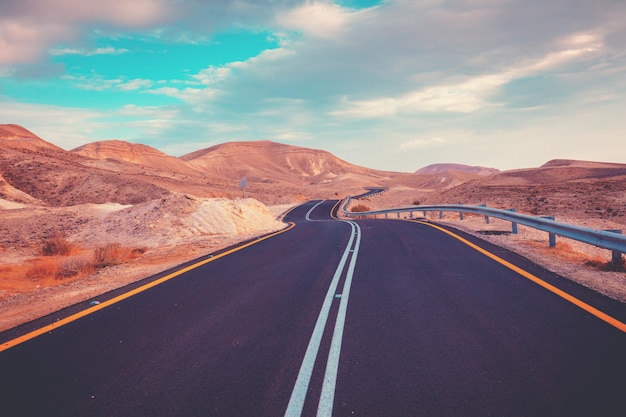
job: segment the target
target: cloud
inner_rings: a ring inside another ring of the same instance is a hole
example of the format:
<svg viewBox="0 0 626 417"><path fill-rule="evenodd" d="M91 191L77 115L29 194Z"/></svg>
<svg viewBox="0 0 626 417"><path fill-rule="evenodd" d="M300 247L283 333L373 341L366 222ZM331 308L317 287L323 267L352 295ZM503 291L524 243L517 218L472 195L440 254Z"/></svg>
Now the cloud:
<svg viewBox="0 0 626 417"><path fill-rule="evenodd" d="M414 149L427 147L433 145L442 144L446 142L446 140L440 137L434 137L427 139L416 139L406 142L400 144L399 149Z"/></svg>
<svg viewBox="0 0 626 417"><path fill-rule="evenodd" d="M98 126L97 119L103 115L98 111L57 106L22 103L0 96L0 112L7 121L24 126L39 136L65 149L71 149L91 141L97 136Z"/></svg>
<svg viewBox="0 0 626 417"><path fill-rule="evenodd" d="M64 78L72 83L77 88L92 91L110 91L115 90L128 92L129 91L144 90L154 86L154 81L146 79L142 79L138 78L129 80L124 77L109 79L104 78L99 75L93 75L91 76L65 76Z"/></svg>
<svg viewBox="0 0 626 417"><path fill-rule="evenodd" d="M173 4L165 0L100 0L96 8L92 3L69 0L22 0L18 2L0 2L0 65L11 65L37 62L45 58L47 50L56 44L78 42L96 25L113 28L128 29L144 29L172 21L178 14ZM52 54L64 51L53 49ZM109 52L101 49L100 53Z"/></svg>
<svg viewBox="0 0 626 417"><path fill-rule="evenodd" d="M601 38L596 34L584 33L567 36L563 41L558 42L564 49L552 51L540 58L529 62L510 63L508 68L503 68L500 73L485 74L467 78L461 81L453 81L439 85L434 85L396 97L385 97L372 100L351 101L344 96L340 104L341 109L331 112L332 115L362 118L391 116L403 112L413 113L420 112L440 112L469 113L499 104L490 102L489 98L501 87L515 79L526 77L557 69L573 62L589 60L601 52L603 44Z"/></svg>
<svg viewBox="0 0 626 417"><path fill-rule="evenodd" d="M337 5L328 2L314 1L281 13L277 17L277 23L284 29L300 31L307 35L326 38L339 36L346 27L353 13Z"/></svg>
<svg viewBox="0 0 626 417"><path fill-rule="evenodd" d="M129 50L124 48L115 48L110 46L108 47L104 47L92 49L91 50L74 48L54 48L49 50L48 53L53 56L74 55L90 56L99 55L117 55L124 54L129 52Z"/></svg>

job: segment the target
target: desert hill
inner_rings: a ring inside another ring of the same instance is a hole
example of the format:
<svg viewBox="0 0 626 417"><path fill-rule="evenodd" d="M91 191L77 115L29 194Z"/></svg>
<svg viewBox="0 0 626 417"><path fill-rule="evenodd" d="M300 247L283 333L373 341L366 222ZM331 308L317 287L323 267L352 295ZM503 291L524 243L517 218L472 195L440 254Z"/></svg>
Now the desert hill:
<svg viewBox="0 0 626 417"><path fill-rule="evenodd" d="M318 150L266 141L256 142L234 142L217 145L182 156L181 159L187 162L192 166L210 175L231 178L240 178L244 176L250 180L262 182L282 181L293 182L321 183L331 181L347 174L360 177L368 177L379 180L390 174L371 169L357 166L340 159L326 151Z"/></svg>
<svg viewBox="0 0 626 417"><path fill-rule="evenodd" d="M565 160L552 160L539 167L499 172L495 169L455 164L434 164L412 173L385 172L353 165L325 151L276 143L268 141L227 143L199 150L178 158L167 155L149 146L121 141L106 141L90 143L70 151L63 150L17 125L0 125L0 140L3 145L0 149L0 198L20 203L65 206L108 203L137 204L176 193L205 198L217 197L236 198L242 194L237 185L244 175L250 184L248 194L266 204L283 204L318 198L331 198L360 194L364 187L377 186L389 188L384 200L387 206L412 204L417 201L430 204L448 203L487 204L497 207L515 207L522 211L547 214L573 210L588 215L607 215L620 220L624 210L621 200L626 189L626 164Z"/></svg>
<svg viewBox="0 0 626 417"><path fill-rule="evenodd" d="M132 163L164 171L170 171L176 173L188 175L200 175L202 174L190 166L180 159L166 154L156 149L146 145L117 140L108 140L90 143L71 150L71 152L94 159L101 160L113 160Z"/></svg>
<svg viewBox="0 0 626 417"><path fill-rule="evenodd" d="M513 207L522 212L539 215L570 216L582 219L602 219L620 224L626 224L626 164L613 164L597 162L555 160L548 162L540 167L505 171L488 176L471 180L441 192L424 195L422 199L423 204L487 204L492 207L503 208Z"/></svg>
<svg viewBox="0 0 626 417"><path fill-rule="evenodd" d="M547 162L540 167L542 168L565 167L599 168L622 168L626 166L626 164L613 163L599 162L578 160L564 159L555 159Z"/></svg>
<svg viewBox="0 0 626 417"><path fill-rule="evenodd" d="M470 166L461 164L445 163L441 163L437 164L434 164L421 168L414 173L417 174L440 174L452 172L460 172L472 174L479 176L487 176L496 173L500 172L500 170L493 168L489 168L478 166Z"/></svg>
<svg viewBox="0 0 626 417"><path fill-rule="evenodd" d="M42 139L23 127L13 124L0 124L0 144L4 148L10 147L33 151L40 150L47 150L62 151L62 148L59 147Z"/></svg>
<svg viewBox="0 0 626 417"><path fill-rule="evenodd" d="M397 174L378 171L350 164L325 151L279 144L267 141L229 143L200 150L180 158L173 157L148 146L115 140L90 143L69 151L48 143L22 127L15 125L0 125L0 140L9 141L11 145L0 148L0 173L3 177L0 198L25 203L37 202L51 206L68 206L93 203L138 204L173 193L181 193L207 198L215 197L236 198L242 192L237 188L241 177L246 176L250 184L248 194L266 204L280 204L316 198L331 198L337 195L359 194L365 186L384 186L385 181Z"/></svg>
<svg viewBox="0 0 626 417"><path fill-rule="evenodd" d="M0 198L27 203L36 200L50 206L66 206L79 204L116 202L123 204L133 204L166 195L168 191L146 180L142 180L133 174L90 167L86 162L87 158L66 151L37 138L28 137L20 140L12 139L12 146L0 148L0 174L9 187L5 186L0 192ZM4 136L1 140L6 141Z"/></svg>

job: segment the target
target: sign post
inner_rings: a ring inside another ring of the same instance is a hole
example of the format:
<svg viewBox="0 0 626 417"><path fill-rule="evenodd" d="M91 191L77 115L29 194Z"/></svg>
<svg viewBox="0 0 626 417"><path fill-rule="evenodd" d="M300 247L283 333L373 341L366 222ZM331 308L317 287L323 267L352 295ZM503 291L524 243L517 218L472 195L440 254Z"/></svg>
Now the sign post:
<svg viewBox="0 0 626 417"><path fill-rule="evenodd" d="M242 177L239 184L239 188L242 189L243 197L244 200L246 198L246 194L245 192L246 188L249 188L249 184L245 177Z"/></svg>

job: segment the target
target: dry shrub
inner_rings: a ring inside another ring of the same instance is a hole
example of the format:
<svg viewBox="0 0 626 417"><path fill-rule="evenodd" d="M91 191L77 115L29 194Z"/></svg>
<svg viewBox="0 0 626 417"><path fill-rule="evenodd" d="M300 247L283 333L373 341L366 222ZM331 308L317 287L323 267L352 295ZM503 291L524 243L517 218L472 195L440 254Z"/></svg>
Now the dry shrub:
<svg viewBox="0 0 626 417"><path fill-rule="evenodd" d="M370 211L370 208L367 206L360 204L359 204L350 208L350 211L353 212L365 212Z"/></svg>
<svg viewBox="0 0 626 417"><path fill-rule="evenodd" d="M66 239L63 235L57 233L52 237L44 241L42 248L42 254L45 256L55 256L59 255L64 256L71 255L77 251L77 247Z"/></svg>
<svg viewBox="0 0 626 417"><path fill-rule="evenodd" d="M55 277L60 268L60 260L56 257L51 258L41 258L35 259L33 264L26 272L26 276L30 278L38 280L53 277Z"/></svg>
<svg viewBox="0 0 626 417"><path fill-rule="evenodd" d="M609 259L597 255L593 256L589 254L583 253L576 250L568 243L561 240L556 242L556 246L552 248L547 247L546 242L526 242L527 245L537 248L545 253L549 253L569 262L581 264L600 271L621 272L626 272L626 266L623 257L616 263L614 263Z"/></svg>
<svg viewBox="0 0 626 417"><path fill-rule="evenodd" d="M94 264L91 258L85 255L76 255L78 256L73 256L62 259L55 277L59 279L72 277L89 275L93 273L95 269Z"/></svg>
<svg viewBox="0 0 626 417"><path fill-rule="evenodd" d="M117 244L111 244L98 248L92 252L67 242L64 238L55 237L45 243L51 242L48 253L52 253L62 248L61 252L68 255L47 255L43 257L32 259L32 266L25 271L26 277L34 280L79 278L93 274L97 269L120 264L126 261L140 257L146 250L142 248L130 248Z"/></svg>
<svg viewBox="0 0 626 417"><path fill-rule="evenodd" d="M607 261L600 257L596 257L592 259L585 262L585 265L601 271L616 272L626 272L626 264L622 256L616 263L611 260Z"/></svg>
<svg viewBox="0 0 626 417"><path fill-rule="evenodd" d="M125 247L117 243L113 243L96 249L94 253L94 263L96 268L104 268L110 266L117 265L129 260L135 259L145 252L145 249L139 248L134 248Z"/></svg>

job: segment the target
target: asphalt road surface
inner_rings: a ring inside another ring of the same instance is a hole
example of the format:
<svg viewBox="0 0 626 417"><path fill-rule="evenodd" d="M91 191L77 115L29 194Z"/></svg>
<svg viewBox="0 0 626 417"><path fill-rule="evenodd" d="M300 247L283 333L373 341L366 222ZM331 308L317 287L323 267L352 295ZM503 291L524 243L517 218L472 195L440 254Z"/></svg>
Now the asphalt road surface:
<svg viewBox="0 0 626 417"><path fill-rule="evenodd" d="M100 304L83 303L0 335L0 416L307 416L626 416L626 307L550 273L513 253L455 232L499 258L492 259L461 240L425 223L391 220L339 221L330 217L335 201L307 202L285 216L295 227L240 249L197 260L203 265L186 265L185 272L168 272L99 298Z"/></svg>

